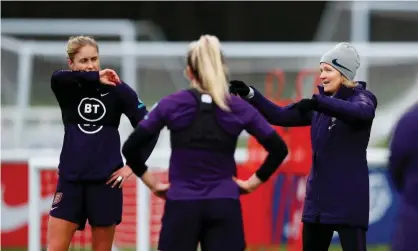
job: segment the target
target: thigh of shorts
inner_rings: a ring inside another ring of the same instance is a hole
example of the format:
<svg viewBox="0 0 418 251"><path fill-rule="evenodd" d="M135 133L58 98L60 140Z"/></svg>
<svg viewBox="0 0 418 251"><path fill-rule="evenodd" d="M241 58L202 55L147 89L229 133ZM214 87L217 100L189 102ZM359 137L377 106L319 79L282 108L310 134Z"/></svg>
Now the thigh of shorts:
<svg viewBox="0 0 418 251"><path fill-rule="evenodd" d="M245 248L245 241L242 216L241 205L239 199L213 199L211 200L205 200L205 209L201 233L199 238L201 243L202 251L243 251Z"/></svg>
<svg viewBox="0 0 418 251"><path fill-rule="evenodd" d="M82 184L77 182L71 182L59 179L57 185L56 193L55 194L50 211L50 215L53 217L65 220L79 225L79 230L84 229L86 220L86 213L84 209L84 188Z"/></svg>
<svg viewBox="0 0 418 251"><path fill-rule="evenodd" d="M303 226L302 238L303 240L303 251L328 251L332 238L334 230L333 225L322 224L316 223L304 223Z"/></svg>
<svg viewBox="0 0 418 251"><path fill-rule="evenodd" d="M202 211L203 205L201 200L167 200L165 204L163 217L162 218L162 228L160 232L159 244L158 245L158 250L165 251L196 251L197 249L199 233L201 228L202 216Z"/></svg>
<svg viewBox="0 0 418 251"><path fill-rule="evenodd" d="M105 227L119 224L122 219L123 193L121 188L113 188L109 185L105 184L105 182L98 182L94 183L85 183L85 199L87 215L88 220L90 225L94 227Z"/></svg>
<svg viewBox="0 0 418 251"><path fill-rule="evenodd" d="M341 225L337 225L336 230L338 233L340 241L343 251L366 251L366 230L362 228Z"/></svg>

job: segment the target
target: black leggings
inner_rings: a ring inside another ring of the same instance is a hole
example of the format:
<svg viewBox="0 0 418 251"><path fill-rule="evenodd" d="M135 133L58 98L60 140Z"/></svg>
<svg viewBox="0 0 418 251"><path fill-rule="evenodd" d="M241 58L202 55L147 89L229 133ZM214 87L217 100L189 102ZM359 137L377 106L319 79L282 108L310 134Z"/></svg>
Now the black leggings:
<svg viewBox="0 0 418 251"><path fill-rule="evenodd" d="M302 236L303 240L303 251L328 251L332 238L334 230L338 233L343 251L366 251L366 230L362 228L356 227L352 227L344 225L327 224L309 223L304 223Z"/></svg>

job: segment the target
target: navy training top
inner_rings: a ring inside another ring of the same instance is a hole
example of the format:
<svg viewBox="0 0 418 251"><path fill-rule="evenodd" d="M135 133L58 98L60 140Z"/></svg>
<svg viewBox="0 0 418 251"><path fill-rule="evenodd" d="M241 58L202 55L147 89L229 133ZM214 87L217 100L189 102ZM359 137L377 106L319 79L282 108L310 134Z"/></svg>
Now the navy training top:
<svg viewBox="0 0 418 251"><path fill-rule="evenodd" d="M324 224L342 224L357 227L368 228L369 218L369 172L367 160L367 150L371 129L377 106L377 99L373 93L366 89L366 82L360 82L356 88L348 88L343 86L332 96L324 91L323 87L319 86L319 93L312 96L317 102L318 106L313 112L303 113L294 108L294 104L284 107L280 107L263 97L261 93L254 89L255 95L249 102L260 111L268 120L271 124L281 126L311 126L312 161L313 165L307 181L305 202L302 218L304 222L313 223L318 222Z"/></svg>
<svg viewBox="0 0 418 251"><path fill-rule="evenodd" d="M51 79L51 87L60 106L64 128L64 138L60 157L59 170L60 178L72 181L105 180L117 169L123 166L123 160L120 152L121 144L118 129L120 122L121 115L125 113L134 128L147 113L146 108L133 89L123 82L115 86L104 85L100 83L99 72L92 72L61 70L53 73Z"/></svg>

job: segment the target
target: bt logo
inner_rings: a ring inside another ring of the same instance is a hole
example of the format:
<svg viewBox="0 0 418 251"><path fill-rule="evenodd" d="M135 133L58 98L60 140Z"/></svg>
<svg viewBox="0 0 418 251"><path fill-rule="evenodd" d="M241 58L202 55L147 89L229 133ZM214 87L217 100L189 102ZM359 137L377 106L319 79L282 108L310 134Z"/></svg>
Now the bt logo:
<svg viewBox="0 0 418 251"><path fill-rule="evenodd" d="M102 101L98 99L94 98L83 98L80 102L78 106L78 113L81 118L86 121L86 123L78 124L79 129L83 132L87 134L94 134L100 131L104 127L101 125L94 125L87 122L98 122L105 116L106 112L106 108Z"/></svg>

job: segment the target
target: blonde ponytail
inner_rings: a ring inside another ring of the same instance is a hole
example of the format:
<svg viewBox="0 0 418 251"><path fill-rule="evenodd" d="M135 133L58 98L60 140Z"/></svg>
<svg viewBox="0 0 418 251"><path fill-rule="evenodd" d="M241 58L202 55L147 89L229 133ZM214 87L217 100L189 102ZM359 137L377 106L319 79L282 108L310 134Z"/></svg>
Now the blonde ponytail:
<svg viewBox="0 0 418 251"><path fill-rule="evenodd" d="M191 50L189 54L190 59L189 62L190 66L194 72L195 76L200 84L200 89L209 93L216 104L224 111L231 111L227 103L230 97L228 89L228 83L226 75L227 71L223 61L219 40L215 36L205 35L200 37L199 41L191 45Z"/></svg>

